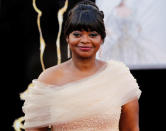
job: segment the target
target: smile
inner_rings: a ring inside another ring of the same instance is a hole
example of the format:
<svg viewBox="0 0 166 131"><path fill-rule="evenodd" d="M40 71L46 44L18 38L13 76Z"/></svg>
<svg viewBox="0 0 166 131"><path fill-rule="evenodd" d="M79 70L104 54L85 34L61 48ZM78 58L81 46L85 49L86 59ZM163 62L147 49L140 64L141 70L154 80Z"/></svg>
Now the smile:
<svg viewBox="0 0 166 131"><path fill-rule="evenodd" d="M79 49L83 51L88 51L92 49L92 47L86 46L78 46Z"/></svg>

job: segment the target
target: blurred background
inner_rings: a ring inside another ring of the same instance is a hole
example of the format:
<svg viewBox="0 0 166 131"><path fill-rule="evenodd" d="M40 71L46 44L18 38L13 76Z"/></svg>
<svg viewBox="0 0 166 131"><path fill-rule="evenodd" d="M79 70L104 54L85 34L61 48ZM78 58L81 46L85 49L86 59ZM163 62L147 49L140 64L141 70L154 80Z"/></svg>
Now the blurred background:
<svg viewBox="0 0 166 131"><path fill-rule="evenodd" d="M22 109L23 101L20 100L19 94L24 92L33 79L36 79L42 71L40 60L40 47L39 34L36 21L37 17L37 13L33 9L31 0L0 0L0 30L1 60L1 96L2 104L1 104L3 124L1 126L7 131L14 131L12 127L14 120L22 116L23 116ZM140 131L158 131L164 129L164 120L163 120L165 112L165 89L166 85L165 81L166 67L166 51L165 31L166 26L163 24L166 18L164 10L165 11L166 2L163 0L154 1L150 0L149 1L141 0L135 4L134 1L126 3L130 9L135 9L137 13L137 18L132 18L136 21L140 20L139 23L142 31L141 35L146 39L147 46L150 51L155 57L157 59L152 59L148 57L151 61L149 62L145 59L140 59L143 61L140 65L137 58L137 62L132 63L132 60L126 60L127 57L120 57L120 60L126 62L126 64L130 66L131 72L137 80L138 83L142 91L142 95L140 99ZM46 48L44 54L44 63L47 68L57 64L56 41L59 27L58 23L57 14L58 10L64 6L65 0L57 0L41 1L37 0L37 6L43 13L41 20L41 26L44 39L46 43ZM68 60L67 55L67 44L63 36L63 30L62 28L61 40L62 62ZM105 22L107 22L108 27L116 29L117 25L109 24L108 20L115 24L118 18L106 19L113 15L109 12L105 12ZM110 0L110 11L113 11L119 5L121 1ZM97 0L96 3L99 4L101 9L107 5L108 0L102 1ZM82 0L69 0L69 5L68 10L74 6L74 4ZM121 38L119 33L117 38L107 37L114 41L113 45ZM140 36L130 40L139 44L140 40ZM63 15L66 20L67 12ZM118 21L123 21L122 24L126 23L121 19ZM150 41L156 44L149 44ZM136 30L132 30L129 35ZM114 57L114 53L109 55ZM103 1L103 5L99 3ZM151 46L154 49L150 50ZM136 38L139 38L138 42Z"/></svg>

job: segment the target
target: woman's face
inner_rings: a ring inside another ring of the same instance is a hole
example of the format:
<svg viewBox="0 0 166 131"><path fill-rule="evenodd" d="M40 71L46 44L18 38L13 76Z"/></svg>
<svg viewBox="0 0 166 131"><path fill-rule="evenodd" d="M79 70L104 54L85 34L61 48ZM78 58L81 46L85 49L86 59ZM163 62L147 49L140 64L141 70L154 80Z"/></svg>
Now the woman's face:
<svg viewBox="0 0 166 131"><path fill-rule="evenodd" d="M99 34L95 31L88 31L88 32L83 30L81 31L76 31L78 30L71 32L67 38L66 39L66 40L69 45L72 52L72 55L75 55L83 58L87 58L92 57L96 55L96 53L100 47L100 46L103 42L103 41L100 34Z"/></svg>

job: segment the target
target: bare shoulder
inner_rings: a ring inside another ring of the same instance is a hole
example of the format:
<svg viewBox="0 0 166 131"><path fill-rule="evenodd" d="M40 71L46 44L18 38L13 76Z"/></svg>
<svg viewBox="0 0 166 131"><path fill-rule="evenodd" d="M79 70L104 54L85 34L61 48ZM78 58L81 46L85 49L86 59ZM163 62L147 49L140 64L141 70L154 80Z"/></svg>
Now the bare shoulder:
<svg viewBox="0 0 166 131"><path fill-rule="evenodd" d="M61 79L59 78L63 77L64 71L63 71L65 67L65 63L61 63L63 64L53 66L48 68L41 73L38 78L38 82L39 81L43 83L50 84L55 84L56 82L56 80Z"/></svg>
<svg viewBox="0 0 166 131"><path fill-rule="evenodd" d="M52 66L54 67L50 67L45 70L39 75L38 80L39 81L44 83L51 84L49 83L53 76L58 70L58 66Z"/></svg>

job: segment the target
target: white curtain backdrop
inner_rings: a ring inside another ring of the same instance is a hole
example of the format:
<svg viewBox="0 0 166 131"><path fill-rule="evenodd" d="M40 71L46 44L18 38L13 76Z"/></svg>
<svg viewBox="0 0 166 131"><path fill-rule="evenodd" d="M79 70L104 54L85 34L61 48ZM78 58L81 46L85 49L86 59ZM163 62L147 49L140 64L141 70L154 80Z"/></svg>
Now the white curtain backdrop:
<svg viewBox="0 0 166 131"><path fill-rule="evenodd" d="M97 54L98 59L106 60L113 59L121 61L128 65L131 69L154 68L166 68L166 24L165 26L166 20L166 1L164 0L125 0L125 6L130 9L131 13L129 16L123 17L119 17L117 14L116 9L119 4L122 0L96 0L96 3L101 10L103 10L105 17L104 19L106 28L107 36L104 43L101 48L101 49Z"/></svg>

